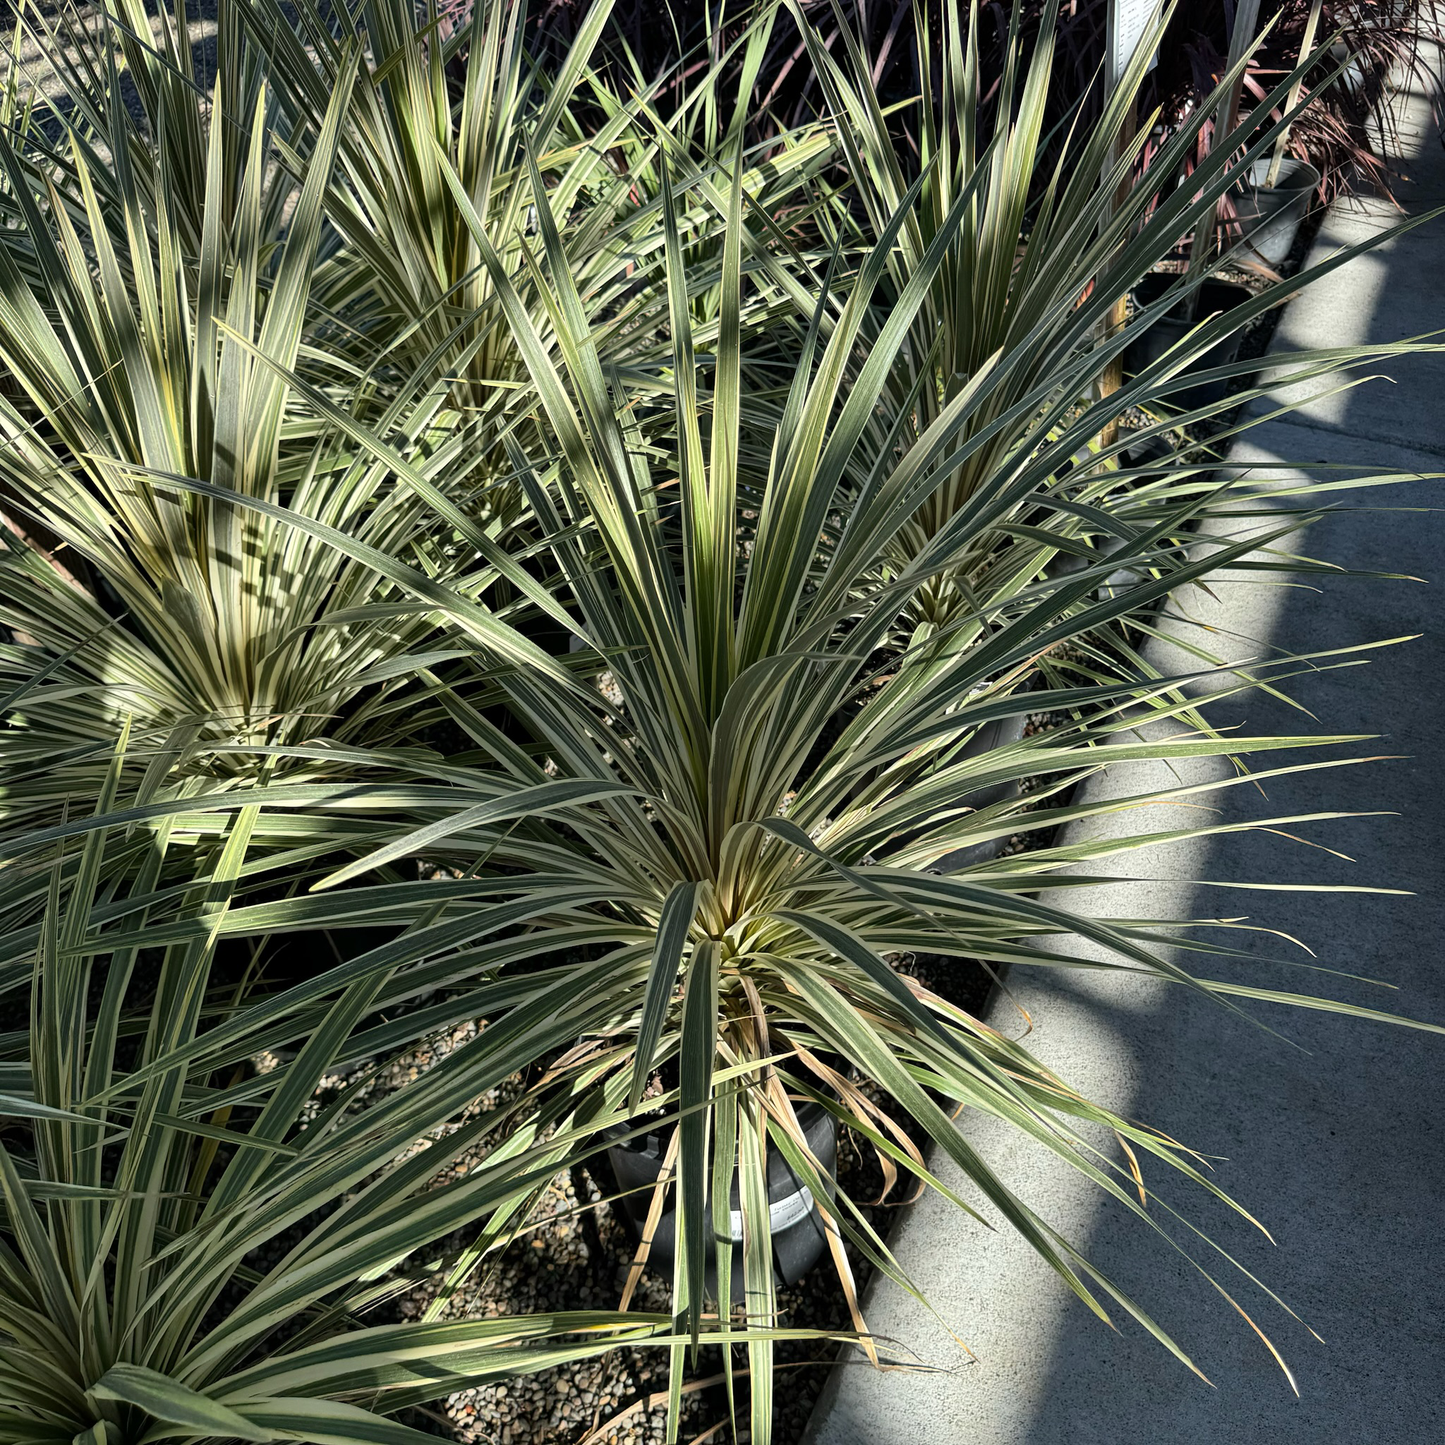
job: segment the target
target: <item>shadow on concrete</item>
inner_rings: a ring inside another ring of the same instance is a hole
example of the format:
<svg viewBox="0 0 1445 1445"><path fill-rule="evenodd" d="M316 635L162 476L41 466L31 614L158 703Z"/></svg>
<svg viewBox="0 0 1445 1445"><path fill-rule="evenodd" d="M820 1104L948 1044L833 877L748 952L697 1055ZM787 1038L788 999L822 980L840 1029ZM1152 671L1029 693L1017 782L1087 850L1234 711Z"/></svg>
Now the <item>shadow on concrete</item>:
<svg viewBox="0 0 1445 1445"><path fill-rule="evenodd" d="M1164 1196L1288 1301L1325 1340L1322 1344L1217 1255L1215 1275L1269 1335L1296 1372L1300 1399L1255 1333L1191 1266L1113 1205L1100 1206L1089 1238L1074 1241L1185 1345L1217 1389L1196 1380L1134 1324L1116 1338L1077 1304L1064 1309L1018 1445L1423 1445L1445 1437L1445 1038L1270 1004L1250 1006L1283 1040L1176 990L1147 1018L1132 1010L1117 1031L1133 1051L1124 1110L1215 1157L1215 1179L1275 1232L1277 1245L1181 1180L1145 1168ZM1277 596L1268 643L1291 652L1422 633L1417 641L1376 655L1370 665L1299 680L1292 689L1327 732L1384 734L1358 750L1403 755L1392 761L1283 779L1269 786L1267 802L1238 788L1223 795L1224 821L1325 809L1400 814L1301 826L1298 835L1353 855L1352 862L1266 834L1237 834L1191 856L1199 877L1410 889L1414 897L1192 889L1195 916L1248 915L1310 943L1322 966L1389 980L1399 992L1305 973L1270 960L1305 955L1277 938L1233 934L1257 960L1190 964L1198 972L1256 986L1318 993L1434 1022L1445 1022L1445 643L1436 593L1445 575L1445 511L1445 483L1424 479L1359 499L1312 530L1305 550L1353 569L1406 573L1435 584L1337 579ZM1445 357L1431 355L1392 365L1397 383L1375 382L1259 432L1262 457L1426 471L1445 468ZM1350 296L1327 284L1293 304L1280 329L1286 346L1397 340L1445 325L1445 222L1435 221L1350 267ZM1311 719L1259 695L1215 714L1252 732L1311 732ZM1422 145L1407 203L1415 211L1445 202L1445 168L1434 136ZM1320 239L1338 244L1390 219L1382 206L1331 216Z"/></svg>

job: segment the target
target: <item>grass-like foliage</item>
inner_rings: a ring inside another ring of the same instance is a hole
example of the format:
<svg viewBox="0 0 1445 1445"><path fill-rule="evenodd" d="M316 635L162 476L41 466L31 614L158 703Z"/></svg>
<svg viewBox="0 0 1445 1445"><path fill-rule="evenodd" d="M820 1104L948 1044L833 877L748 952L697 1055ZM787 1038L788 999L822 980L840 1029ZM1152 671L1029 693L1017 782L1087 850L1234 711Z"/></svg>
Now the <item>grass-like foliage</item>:
<svg viewBox="0 0 1445 1445"><path fill-rule="evenodd" d="M394 1267L458 1228L506 1218L554 1173L569 1141L565 1132L538 1143L550 1120L525 1101L440 1129L512 1067L489 1045L465 1050L412 1087L365 1108L364 1072L320 1102L322 1080L387 1043L384 1028L358 1029L387 995L384 976L359 978L313 1017L301 1047L261 1074L247 1067L257 1041L195 1067L186 1052L239 1006L249 979L217 969L217 943L257 814L253 807L236 815L186 914L206 926L165 944L137 898L122 892L93 909L107 830L90 832L62 916L58 869L31 977L28 1086L23 1097L0 1096L10 1124L0 1150L4 1237L0 1244L0 1441L21 1442L219 1438L417 1445L433 1436L386 1416L457 1389L668 1336L668 1318L592 1310L519 1319L367 1324L364 1318L416 1276ZM145 946L86 943L88 922L129 913L141 923ZM134 879L140 899L156 884L168 842L156 829ZM119 753L97 803L110 810L123 769Z"/></svg>
<svg viewBox="0 0 1445 1445"><path fill-rule="evenodd" d="M689 1349L710 1341L747 1353L752 1440L769 1439L777 1320L766 1162L780 1152L818 1201L858 1335L873 1355L850 1257L913 1287L865 1215L810 1151L797 1106L813 1100L880 1155L885 1175L945 1190L916 1140L950 1157L970 1184L958 1209L1014 1228L1094 1311L1131 1314L1186 1363L1181 1347L996 1175L954 1121L960 1108L998 1117L1083 1173L1151 1230L1172 1217L1156 1177L1223 1196L1186 1147L1081 1095L1004 1033L897 971L896 955L924 952L969 968L1079 967L1065 940L1237 1012L1260 1000L1408 1021L1248 984L1245 952L1157 921L1099 919L1039 893L1107 882L1111 856L1216 828L1063 845L1054 830L1091 812L1070 790L1098 768L1217 755L1236 765L1221 789L1319 766L1356 737L1218 734L1213 702L1353 658L1320 652L1161 677L1140 648L1161 598L1227 568L1282 580L1320 568L1293 545L1338 482L1271 491L1205 462L1177 427L1224 417L1253 391L1178 415L1186 365L1312 278L1277 284L1112 391L1097 384L1120 351L1196 281L1111 331L1113 301L1176 247L1288 122L1289 75L1170 197L1127 188L1150 127L1126 125L1143 53L1094 126L1046 137L1054 12L1033 47L1014 39L984 127L974 14L949 0L921 69L943 84L907 112L920 152L908 160L855 36L830 51L802 32L828 101L828 120L757 145L746 105L780 16L770 7L664 119L649 82L615 95L589 61L607 26L598 6L560 68L533 66L519 7L489 0L456 27L391 0L346 13L243 0L221 5L219 82L198 89L183 27L165 16L155 48L138 3L96 30L44 33L65 101L9 88L0 204L1 503L18 523L1 571L4 815L0 1000L28 997L30 1026L0 1037L0 1442L416 1438L394 1413L479 1381L641 1341L671 1350L674 1423ZM679 1222L671 1317L616 1313L483 1322L443 1318L451 1291L509 1240L545 1181L657 1110L677 1120L666 1180ZM317 1104L320 1081L478 1017L489 1026L406 1089L363 1109L354 1089ZM422 1324L367 1322L401 1288L443 1266L449 1285ZM1294 380L1324 379L1405 345L1291 355ZM1130 467L1115 423L1133 407L1165 455ZM744 1309L732 1314L731 1204L739 1181ZM1188 155L1209 107L1166 142L1165 161ZM507 1109L469 1114L480 1095L520 1077ZM1100 1128L1123 1143L1128 1169L1097 1148ZM441 1243L468 1225L477 1242L444 1259ZM1187 785L1129 802L1202 796ZM1199 1268L1228 1274L1206 1239Z"/></svg>

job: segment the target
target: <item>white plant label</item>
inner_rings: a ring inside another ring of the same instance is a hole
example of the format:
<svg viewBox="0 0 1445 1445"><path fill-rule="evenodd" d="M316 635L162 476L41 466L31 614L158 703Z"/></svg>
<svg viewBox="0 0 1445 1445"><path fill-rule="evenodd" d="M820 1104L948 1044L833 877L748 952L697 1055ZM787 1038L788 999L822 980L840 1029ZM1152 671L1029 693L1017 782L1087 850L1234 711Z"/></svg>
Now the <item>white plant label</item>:
<svg viewBox="0 0 1445 1445"><path fill-rule="evenodd" d="M780 1232L808 1214L813 1209L814 1199L809 1189L805 1186L798 1191L771 1203L769 1210L770 1233ZM743 1218L740 1210L732 1210L730 1214L731 1238L734 1243L741 1242L743 1237Z"/></svg>
<svg viewBox="0 0 1445 1445"><path fill-rule="evenodd" d="M1108 13L1109 81L1111 88L1119 82L1147 34L1159 8L1156 0L1110 0ZM1150 62L1150 69L1157 61L1157 52Z"/></svg>

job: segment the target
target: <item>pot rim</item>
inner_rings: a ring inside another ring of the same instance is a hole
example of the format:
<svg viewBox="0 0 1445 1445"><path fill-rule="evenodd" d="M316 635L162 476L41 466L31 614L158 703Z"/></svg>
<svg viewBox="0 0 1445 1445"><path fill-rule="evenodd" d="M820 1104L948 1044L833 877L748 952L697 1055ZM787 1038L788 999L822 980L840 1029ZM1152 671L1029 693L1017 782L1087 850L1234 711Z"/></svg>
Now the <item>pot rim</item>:
<svg viewBox="0 0 1445 1445"><path fill-rule="evenodd" d="M1318 189L1323 179L1322 172L1309 161L1290 156L1284 157L1281 163L1279 182L1275 187L1267 189L1263 184L1272 163L1272 157L1266 156L1255 160L1250 165L1246 176L1238 188L1243 192L1267 193L1273 195L1289 195L1303 191L1311 193ZM1314 177L1307 186L1304 182L1305 173Z"/></svg>
<svg viewBox="0 0 1445 1445"><path fill-rule="evenodd" d="M630 1139L614 1140L611 1136L629 1133L636 1125L628 1123L611 1124L603 1131L604 1137L608 1139L607 1148L644 1156L649 1155L648 1140L656 1138L661 1145L677 1124L673 1121L660 1121L657 1128L637 1135ZM809 1125L826 1117L838 1122L832 1112L810 1097L794 1101L794 1110L800 1125L806 1130Z"/></svg>

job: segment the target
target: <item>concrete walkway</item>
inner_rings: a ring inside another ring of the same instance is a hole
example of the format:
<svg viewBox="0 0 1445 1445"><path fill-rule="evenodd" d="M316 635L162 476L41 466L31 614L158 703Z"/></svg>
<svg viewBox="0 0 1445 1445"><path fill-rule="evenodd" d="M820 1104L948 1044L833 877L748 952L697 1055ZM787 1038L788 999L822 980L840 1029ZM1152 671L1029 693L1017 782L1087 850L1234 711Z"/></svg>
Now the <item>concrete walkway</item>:
<svg viewBox="0 0 1445 1445"><path fill-rule="evenodd" d="M811 1445L1093 1445L1424 1445L1445 1441L1445 1038L1276 1006L1256 1011L1298 1048L1177 991L1095 972L1051 977L1016 972L1010 984L1037 1024L1029 1045L1068 1081L1217 1158L1217 1181L1274 1231L1277 1246L1158 1167L1145 1174L1167 1199L1279 1292L1327 1342L1321 1344L1238 1276L1215 1271L1277 1344L1298 1377L1299 1399L1252 1331L1188 1264L1071 1174L985 1120L966 1119L968 1135L1015 1187L1181 1341L1216 1388L1201 1383L1130 1322L1111 1333L1008 1233L989 1234L933 1196L901 1221L894 1244L904 1266L978 1358L970 1363L939 1325L888 1282L874 1284L868 1321L943 1373L875 1372L859 1359L835 1368L807 1436ZM1218 795L1223 821L1327 809L1399 812L1303 829L1356 862L1260 833L1130 855L1119 869L1155 878L1099 890L1088 906L1101 915L1159 919L1248 915L1309 942L1322 965L1394 981L1398 994L1266 963L1289 948L1257 938L1258 966L1223 965L1212 972L1257 985L1320 992L1439 1023L1445 1019L1445 639L1435 587L1333 578L1311 591L1237 579L1175 599L1177 609L1214 628L1218 649L1240 658L1423 633L1421 640L1376 654L1371 664L1292 683L1323 731L1384 733L1376 751L1405 759L1278 780L1265 800L1240 788ZM1445 356L1402 361L1385 380L1309 404L1289 422L1257 429L1242 460L1445 472ZM1348 265L1289 306L1275 348L1395 340L1445 326L1445 218ZM1351 568L1445 577L1445 511L1387 509L1445 507L1445 482L1422 480L1350 499L1378 511L1341 511L1311 531L1304 550ZM1415 213L1445 202L1445 166L1425 98L1415 97L1407 205ZM1196 878L1368 884L1413 889L1416 897L1242 892L1197 886ZM1262 694L1212 715L1256 733L1309 731L1310 721ZM1315 257L1392 221L1388 207L1355 204L1328 217ZM1091 779L1094 797L1143 791L1149 772ZM1198 816L1155 809L1147 827L1189 826ZM1018 1034L1017 1015L1002 1002L993 1022ZM1114 821L1113 829L1146 827L1137 814Z"/></svg>

